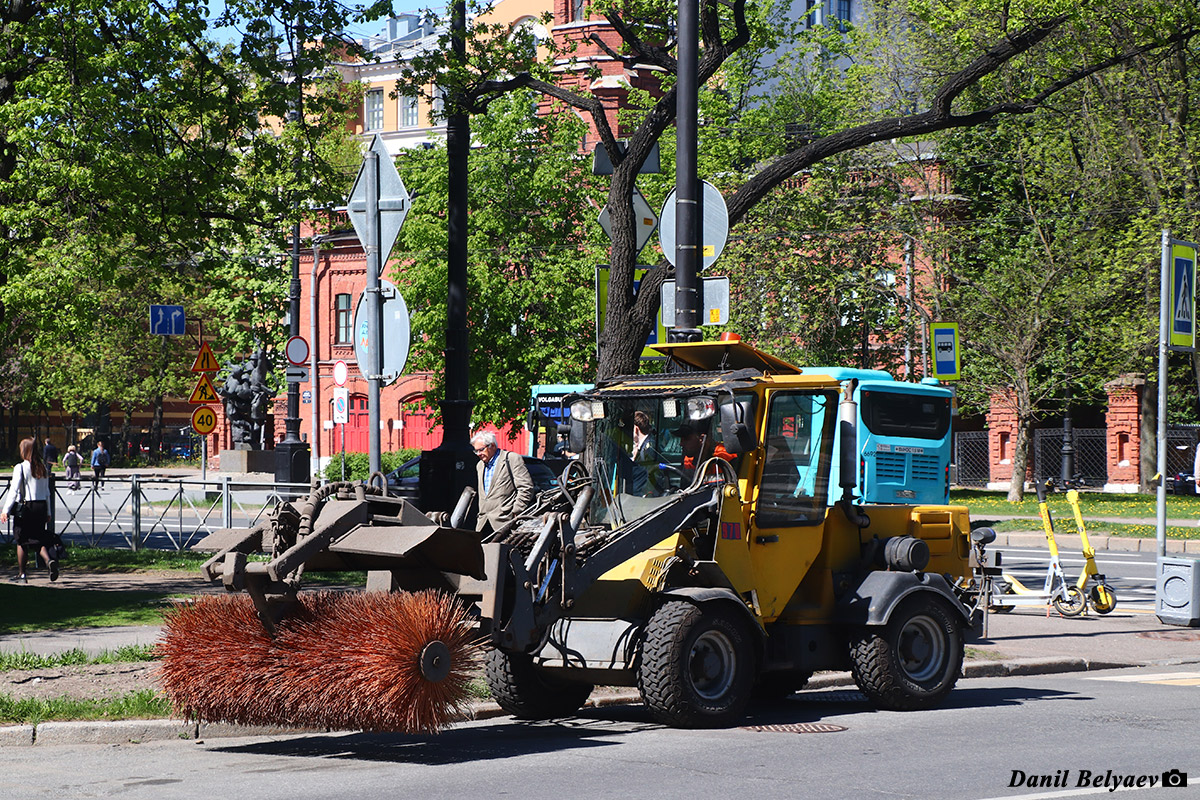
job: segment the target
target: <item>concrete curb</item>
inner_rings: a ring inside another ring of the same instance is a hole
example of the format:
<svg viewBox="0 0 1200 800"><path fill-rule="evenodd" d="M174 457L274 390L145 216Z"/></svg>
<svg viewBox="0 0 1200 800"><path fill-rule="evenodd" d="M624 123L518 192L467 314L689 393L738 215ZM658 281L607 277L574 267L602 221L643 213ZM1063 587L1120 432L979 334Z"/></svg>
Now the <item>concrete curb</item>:
<svg viewBox="0 0 1200 800"><path fill-rule="evenodd" d="M222 723L193 723L170 719L145 720L49 722L0 727L0 748L23 746L54 746L74 744L136 744L153 741L189 741L202 742L209 739L262 736L302 735L329 732L324 729L244 726ZM1137 664L1090 661L1080 658L1026 658L1001 661L969 661L964 664L964 678L975 678L1066 673L1130 667ZM596 696L588 701L584 708L599 708L640 702L641 698L634 689ZM850 672L830 672L816 675L806 684L806 690L854 686ZM483 720L506 716L506 712L493 702L477 702L469 707L466 720Z"/></svg>
<svg viewBox="0 0 1200 800"><path fill-rule="evenodd" d="M1157 553L1157 540L1152 538L1137 538L1113 536L1101 534L1089 534L1089 541L1096 552L1134 552ZM998 532L993 546L1026 547L1043 549L1047 546L1044 532ZM1200 556L1200 538L1182 540L1176 539L1167 539L1165 543L1166 553L1173 555L1187 554ZM1075 534L1056 534L1055 539L1061 551L1079 551L1082 547L1081 537Z"/></svg>

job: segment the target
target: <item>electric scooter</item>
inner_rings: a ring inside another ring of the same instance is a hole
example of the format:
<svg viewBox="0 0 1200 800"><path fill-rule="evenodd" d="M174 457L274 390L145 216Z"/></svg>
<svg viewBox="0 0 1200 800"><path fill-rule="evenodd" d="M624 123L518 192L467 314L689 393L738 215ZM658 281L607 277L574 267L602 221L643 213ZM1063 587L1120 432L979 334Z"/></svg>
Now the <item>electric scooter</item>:
<svg viewBox="0 0 1200 800"><path fill-rule="evenodd" d="M1050 555L1050 562L1047 569L1043 588L1039 591L1025 586L1013 575L1004 572L999 579L991 582L989 610L1005 612L1015 607L1026 607L1047 606L1047 615L1051 604L1062 616L1075 617L1086 611L1087 600L1081 586L1068 584L1062 569L1051 516L1048 506L1045 484L1039 483L1035 485L1039 503L1039 509Z"/></svg>
<svg viewBox="0 0 1200 800"><path fill-rule="evenodd" d="M1105 577L1097 568L1095 560L1095 552L1090 543L1080 508L1078 490L1070 489L1065 495L1072 508L1081 539L1082 551L1085 561L1084 568L1075 585L1085 595L1091 606L1098 614L1107 614L1113 611L1117 604L1116 594L1106 584ZM1095 581L1089 592L1088 584Z"/></svg>

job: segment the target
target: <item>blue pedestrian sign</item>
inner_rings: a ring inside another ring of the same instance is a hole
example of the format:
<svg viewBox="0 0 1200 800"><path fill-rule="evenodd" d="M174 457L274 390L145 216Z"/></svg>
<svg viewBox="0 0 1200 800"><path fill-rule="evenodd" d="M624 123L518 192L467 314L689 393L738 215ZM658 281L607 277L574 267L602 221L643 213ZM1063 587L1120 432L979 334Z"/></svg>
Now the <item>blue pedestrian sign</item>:
<svg viewBox="0 0 1200 800"><path fill-rule="evenodd" d="M958 380L960 376L960 351L958 329L958 323L948 323L936 322L930 324L930 337L932 349L933 363L932 377L942 380Z"/></svg>
<svg viewBox="0 0 1200 800"><path fill-rule="evenodd" d="M1171 321L1169 336L1170 349L1189 351L1194 348L1196 335L1196 251L1183 242L1172 241L1170 266L1171 270L1171 303L1170 307Z"/></svg>
<svg viewBox="0 0 1200 800"><path fill-rule="evenodd" d="M184 307L180 305L150 305L149 330L152 335L175 336L185 335L185 319Z"/></svg>

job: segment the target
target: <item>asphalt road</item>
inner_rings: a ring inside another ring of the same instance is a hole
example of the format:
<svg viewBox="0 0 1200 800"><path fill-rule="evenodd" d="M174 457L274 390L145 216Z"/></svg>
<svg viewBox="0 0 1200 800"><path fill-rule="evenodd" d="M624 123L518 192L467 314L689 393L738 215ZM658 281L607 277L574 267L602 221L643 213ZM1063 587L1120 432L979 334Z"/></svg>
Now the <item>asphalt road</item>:
<svg viewBox="0 0 1200 800"><path fill-rule="evenodd" d="M1082 797L1108 794L1106 787L1079 782L1125 776L1161 779L1163 772L1179 768L1193 780L1189 788L1141 789L1136 797L1177 799L1200 796L1200 671L1193 665L1072 674L963 680L941 709L905 713L873 711L855 690L813 690L751 715L742 728L712 731L671 730L653 723L640 704L593 709L578 718L548 723L520 723L506 717L461 725L435 738L394 735L327 734L114 745L6 748L0 795L9 798L118 797L153 800L235 795L240 799L408 798L549 797L594 798L646 797L688 800L759 798L973 800Z"/></svg>
<svg viewBox="0 0 1200 800"><path fill-rule="evenodd" d="M1097 568L1105 575L1106 583L1117 595L1119 608L1154 610L1156 572L1156 555L1152 552L1101 551L1096 557ZM1048 548L1001 547L1002 567L1006 573L1013 574L1028 588L1040 590L1043 586L1050 561ZM1085 561L1079 552L1060 549L1060 561L1068 586L1075 583L1084 569Z"/></svg>

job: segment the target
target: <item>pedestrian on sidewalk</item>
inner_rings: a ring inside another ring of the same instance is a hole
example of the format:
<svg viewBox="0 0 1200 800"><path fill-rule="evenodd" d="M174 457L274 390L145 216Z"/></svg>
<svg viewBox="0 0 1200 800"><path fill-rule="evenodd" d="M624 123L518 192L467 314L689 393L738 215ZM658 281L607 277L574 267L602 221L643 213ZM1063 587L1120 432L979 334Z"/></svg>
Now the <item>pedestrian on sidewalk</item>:
<svg viewBox="0 0 1200 800"><path fill-rule="evenodd" d="M42 457L44 463L49 470L52 470L58 459L59 452L58 448L54 445L48 436L45 440Z"/></svg>
<svg viewBox="0 0 1200 800"><path fill-rule="evenodd" d="M103 481L106 470L110 462L110 457L103 440L97 440L97 446L91 456L91 465L93 473L93 489L97 489L103 486Z"/></svg>
<svg viewBox="0 0 1200 800"><path fill-rule="evenodd" d="M19 450L22 461L13 468L13 473L0 515L0 524L8 522L10 513L14 513L14 537L17 544L18 572L16 580L26 584L27 548L32 547L40 552L49 569L51 582L56 581L59 574L59 563L51 558L49 547L52 543L51 535L47 529L49 514L49 472L35 448L35 439L27 438L20 442Z"/></svg>
<svg viewBox="0 0 1200 800"><path fill-rule="evenodd" d="M495 434L489 431L476 433L470 441L472 447L479 460L477 467L479 505L477 530L483 532L495 531L514 518L530 504L534 497L536 489L522 457L514 452L500 449Z"/></svg>
<svg viewBox="0 0 1200 800"><path fill-rule="evenodd" d="M74 445L69 445L63 461L66 472L65 477L68 482L69 489L72 493L80 489L81 477L81 465L82 461Z"/></svg>

